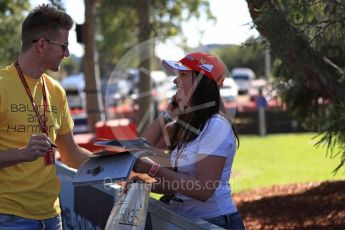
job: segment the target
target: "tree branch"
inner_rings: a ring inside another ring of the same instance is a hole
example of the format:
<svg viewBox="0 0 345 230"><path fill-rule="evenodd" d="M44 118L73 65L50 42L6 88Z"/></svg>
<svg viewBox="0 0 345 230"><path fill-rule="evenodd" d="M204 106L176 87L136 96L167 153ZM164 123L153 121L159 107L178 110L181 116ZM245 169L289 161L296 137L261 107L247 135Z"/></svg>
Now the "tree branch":
<svg viewBox="0 0 345 230"><path fill-rule="evenodd" d="M345 102L345 76L343 70L320 53L311 46L306 38L292 23L288 21L284 15L275 4L273 0L247 0L249 10L254 23L261 34L269 40L272 50L277 54L288 67L291 72L295 73L305 82L308 87L312 89L328 95L336 101L341 102Z"/></svg>

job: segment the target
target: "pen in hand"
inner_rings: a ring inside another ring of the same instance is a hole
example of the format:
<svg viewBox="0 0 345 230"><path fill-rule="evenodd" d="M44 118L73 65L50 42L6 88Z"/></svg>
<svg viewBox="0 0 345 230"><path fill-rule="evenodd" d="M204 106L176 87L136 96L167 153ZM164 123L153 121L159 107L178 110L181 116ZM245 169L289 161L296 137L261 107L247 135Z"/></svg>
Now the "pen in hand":
<svg viewBox="0 0 345 230"><path fill-rule="evenodd" d="M59 147L49 141L47 139L46 142L50 149L51 148L57 148Z"/></svg>

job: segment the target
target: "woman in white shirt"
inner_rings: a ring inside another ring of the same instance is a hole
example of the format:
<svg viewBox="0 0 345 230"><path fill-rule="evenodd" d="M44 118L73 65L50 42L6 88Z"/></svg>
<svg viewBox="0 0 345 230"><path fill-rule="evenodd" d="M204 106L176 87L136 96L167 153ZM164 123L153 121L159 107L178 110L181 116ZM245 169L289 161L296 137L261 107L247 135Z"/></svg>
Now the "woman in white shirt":
<svg viewBox="0 0 345 230"><path fill-rule="evenodd" d="M134 171L140 173L146 173L156 180L153 187L154 192L165 194L161 200L170 204L176 209L197 217L201 218L226 229L244 229L243 221L231 197L231 190L229 182L232 164L238 139L231 125L224 115L219 89L224 81L224 68L221 62L215 57L209 54L197 52L189 54L178 62L170 61L162 61L165 67L176 71L177 77L174 81L177 91L166 111L164 111L142 135L156 147L172 149L170 155L151 158L141 158L134 167Z"/></svg>

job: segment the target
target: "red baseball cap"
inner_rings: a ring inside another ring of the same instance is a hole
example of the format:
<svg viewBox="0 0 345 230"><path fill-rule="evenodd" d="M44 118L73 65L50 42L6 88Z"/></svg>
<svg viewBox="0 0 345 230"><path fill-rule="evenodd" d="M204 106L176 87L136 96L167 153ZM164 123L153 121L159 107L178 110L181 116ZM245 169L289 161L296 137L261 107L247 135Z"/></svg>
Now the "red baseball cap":
<svg viewBox="0 0 345 230"><path fill-rule="evenodd" d="M194 52L196 53L191 53L186 56L177 62L178 61L172 61L164 60L162 61L164 68L182 71L189 71L193 70L201 73L208 77L216 82L219 87L223 86L224 76L224 72L225 70L223 64L214 56L210 54L206 53L198 52Z"/></svg>

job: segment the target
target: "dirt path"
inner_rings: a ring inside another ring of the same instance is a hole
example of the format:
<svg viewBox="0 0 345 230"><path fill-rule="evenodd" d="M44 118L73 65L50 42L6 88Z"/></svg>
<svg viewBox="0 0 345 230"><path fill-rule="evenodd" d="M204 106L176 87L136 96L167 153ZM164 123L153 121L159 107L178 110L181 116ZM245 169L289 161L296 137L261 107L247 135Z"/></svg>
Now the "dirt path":
<svg viewBox="0 0 345 230"><path fill-rule="evenodd" d="M326 181L328 182L286 185L260 189L234 194L233 196L245 222L246 229L334 229L345 230L345 181Z"/></svg>

